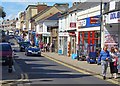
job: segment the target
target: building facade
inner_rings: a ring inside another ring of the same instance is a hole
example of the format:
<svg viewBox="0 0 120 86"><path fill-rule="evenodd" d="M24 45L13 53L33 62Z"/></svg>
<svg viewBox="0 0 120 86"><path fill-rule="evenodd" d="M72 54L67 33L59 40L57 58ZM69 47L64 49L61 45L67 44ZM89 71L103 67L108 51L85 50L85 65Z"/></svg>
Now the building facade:
<svg viewBox="0 0 120 86"><path fill-rule="evenodd" d="M67 10L67 11L63 13L59 19L59 54L68 55L66 56L71 56L71 55L76 53L76 40L77 32L76 34L77 28L77 10L76 12L77 6L81 3L75 3L77 4L73 4L73 6Z"/></svg>
<svg viewBox="0 0 120 86"><path fill-rule="evenodd" d="M66 6L68 9L68 4L59 4L57 3L52 6L49 6L44 10L34 17L36 25L36 34L40 35L39 39L40 37L39 41L45 43L45 44L48 43L54 43L55 46L55 50L53 51L58 52L58 18L59 14L63 12L65 9L66 11Z"/></svg>
<svg viewBox="0 0 120 86"><path fill-rule="evenodd" d="M104 22L103 20L104 24L103 25L104 29L104 32L102 33L103 35L103 39L102 40L104 45L107 45L110 51L111 46L112 47L120 47L120 28L119 30L120 24L120 8L119 10L120 1L110 0L110 2L106 3L105 11L104 12L104 16L103 14L104 18Z"/></svg>
<svg viewBox="0 0 120 86"><path fill-rule="evenodd" d="M78 49L81 53L82 52L87 55L90 52L94 52L97 50L95 49L100 49L100 24L101 26L100 21L100 10L101 12L100 6L101 6L99 2L85 2L78 6L78 8L79 9L77 15L77 33L78 33L77 37L76 41L77 39Z"/></svg>
<svg viewBox="0 0 120 86"><path fill-rule="evenodd" d="M58 37L59 37L58 40L58 54L66 55L67 57L68 51L68 37L69 35L66 29L68 26L68 17L67 12L65 12L62 14L61 15L59 18L59 24Z"/></svg>

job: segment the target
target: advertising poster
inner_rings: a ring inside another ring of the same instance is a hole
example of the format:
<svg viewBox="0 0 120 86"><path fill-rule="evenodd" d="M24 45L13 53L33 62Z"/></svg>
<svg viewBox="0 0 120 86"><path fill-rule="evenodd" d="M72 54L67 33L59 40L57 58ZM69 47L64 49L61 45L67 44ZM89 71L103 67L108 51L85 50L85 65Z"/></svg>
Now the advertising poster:
<svg viewBox="0 0 120 86"><path fill-rule="evenodd" d="M106 46L107 44L108 48L109 49L112 47L118 47L118 32L114 31L115 32L111 32L105 31L105 38L104 42Z"/></svg>

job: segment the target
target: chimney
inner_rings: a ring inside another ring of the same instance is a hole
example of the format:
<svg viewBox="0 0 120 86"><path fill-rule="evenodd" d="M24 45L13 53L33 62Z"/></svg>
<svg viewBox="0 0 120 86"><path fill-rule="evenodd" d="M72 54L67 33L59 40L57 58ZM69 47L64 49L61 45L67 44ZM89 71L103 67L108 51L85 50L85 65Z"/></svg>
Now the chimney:
<svg viewBox="0 0 120 86"><path fill-rule="evenodd" d="M82 2L73 2L73 6L80 4Z"/></svg>
<svg viewBox="0 0 120 86"><path fill-rule="evenodd" d="M47 4L45 3L38 3L37 7L38 13L43 10L47 8Z"/></svg>

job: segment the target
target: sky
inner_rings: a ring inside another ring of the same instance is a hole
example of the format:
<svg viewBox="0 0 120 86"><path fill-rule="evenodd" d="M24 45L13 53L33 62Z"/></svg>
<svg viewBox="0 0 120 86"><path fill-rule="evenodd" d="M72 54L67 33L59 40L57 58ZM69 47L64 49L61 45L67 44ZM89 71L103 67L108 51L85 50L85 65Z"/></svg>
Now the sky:
<svg viewBox="0 0 120 86"><path fill-rule="evenodd" d="M81 1L82 2L87 1L91 1L89 2L93 1L91 2L95 1L93 2L98 1L96 2L100 1L102 0L100 0L0 0L0 7L1 5L6 13L6 15L5 19L12 19L18 17L18 13L22 12L20 11L25 11L26 7L29 5L37 4L38 2L42 3L46 3L48 6L52 6L56 3L69 3L69 7L71 7L73 2L80 2ZM105 0L103 0L103 1L107 1Z"/></svg>
<svg viewBox="0 0 120 86"><path fill-rule="evenodd" d="M6 16L5 19L12 19L18 17L18 13L22 12L20 11L25 11L26 7L29 5L34 5L38 3L36 2L45 3L49 6L52 6L56 3L69 3L69 7L73 6L72 5L72 0L64 0L66 1L60 0L62 1L58 0L33 0L35 1L31 0L17 0L17 2L14 0L5 0L1 2L0 1L0 6L2 6L4 11L6 12Z"/></svg>

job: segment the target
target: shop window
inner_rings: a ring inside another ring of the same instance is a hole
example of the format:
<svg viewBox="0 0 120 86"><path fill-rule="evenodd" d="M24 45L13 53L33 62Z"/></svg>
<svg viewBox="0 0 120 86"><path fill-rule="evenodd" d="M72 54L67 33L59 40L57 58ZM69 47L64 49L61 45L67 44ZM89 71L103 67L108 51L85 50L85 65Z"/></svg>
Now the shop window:
<svg viewBox="0 0 120 86"><path fill-rule="evenodd" d="M47 32L50 32L51 30L51 28L49 27L47 27Z"/></svg>
<svg viewBox="0 0 120 86"><path fill-rule="evenodd" d="M92 37L92 32L90 32L90 37Z"/></svg>
<svg viewBox="0 0 120 86"><path fill-rule="evenodd" d="M100 32L96 32L95 34L95 38L99 38L100 36Z"/></svg>
<svg viewBox="0 0 120 86"><path fill-rule="evenodd" d="M88 39L88 32L85 32L84 35L84 39Z"/></svg>

